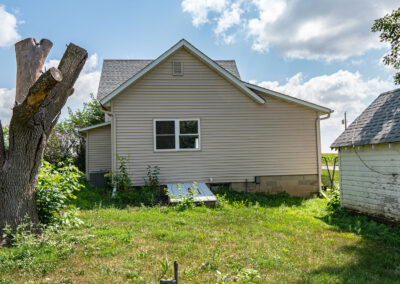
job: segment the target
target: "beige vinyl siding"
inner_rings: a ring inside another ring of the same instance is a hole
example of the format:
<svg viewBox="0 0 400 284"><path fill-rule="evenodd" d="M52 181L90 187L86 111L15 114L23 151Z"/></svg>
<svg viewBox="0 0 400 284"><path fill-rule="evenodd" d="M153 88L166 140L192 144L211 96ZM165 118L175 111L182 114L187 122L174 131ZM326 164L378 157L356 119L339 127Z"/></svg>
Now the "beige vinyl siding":
<svg viewBox="0 0 400 284"><path fill-rule="evenodd" d="M340 148L339 154L340 158L340 178L342 193L342 206L351 209L372 215L389 218L400 221L400 177L391 175L383 175L370 170L362 162L351 147ZM400 173L400 143L395 143L390 145L386 144L375 145L374 148L370 145L360 147L357 151L362 160L370 167L384 173Z"/></svg>
<svg viewBox="0 0 400 284"><path fill-rule="evenodd" d="M86 145L87 153L87 159L86 170L87 174L91 172L100 171L111 171L111 155L111 129L110 125L97 128L88 131L86 139L87 147Z"/></svg>
<svg viewBox="0 0 400 284"><path fill-rule="evenodd" d="M116 134L115 150L117 154L129 158L128 169L135 184L142 184L147 165L160 166L160 179L161 183L180 182L209 182L210 177L215 182L232 182L253 181L255 175L280 175L317 174L315 120L319 116L316 111L291 103L286 102L270 97L266 97L266 104L262 105L255 102L185 50L182 48L112 100L112 108L115 118L113 126ZM169 152L153 152L153 119L173 119L200 118L201 151ZM171 76L171 60L178 60L184 62L184 76Z"/></svg>

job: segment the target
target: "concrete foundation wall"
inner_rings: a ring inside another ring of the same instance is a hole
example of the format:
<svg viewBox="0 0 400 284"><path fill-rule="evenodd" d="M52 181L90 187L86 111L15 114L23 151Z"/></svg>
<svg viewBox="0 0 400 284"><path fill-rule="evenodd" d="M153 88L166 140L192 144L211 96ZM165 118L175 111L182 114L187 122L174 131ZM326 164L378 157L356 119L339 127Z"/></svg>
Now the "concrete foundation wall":
<svg viewBox="0 0 400 284"><path fill-rule="evenodd" d="M251 193L260 192L270 194L275 194L283 192L287 193L291 196L306 197L319 192L319 179L317 174L310 174L306 175L296 175L274 176L261 176L260 180L260 184L256 184L253 179L247 183L247 192L253 192ZM231 185L231 189L237 191L242 192L246 191L246 182L232 182Z"/></svg>

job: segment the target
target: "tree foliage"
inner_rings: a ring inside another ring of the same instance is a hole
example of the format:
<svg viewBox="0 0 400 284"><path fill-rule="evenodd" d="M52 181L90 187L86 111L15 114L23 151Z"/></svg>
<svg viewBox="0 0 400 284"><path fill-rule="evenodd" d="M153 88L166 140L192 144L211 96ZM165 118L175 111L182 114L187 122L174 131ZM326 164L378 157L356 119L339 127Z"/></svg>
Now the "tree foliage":
<svg viewBox="0 0 400 284"><path fill-rule="evenodd" d="M391 46L391 50L388 54L383 57L383 61L385 65L393 66L396 70L400 70L400 8L395 10L390 14L388 14L382 18L376 20L372 28L372 32L381 32L380 37L381 42L388 42ZM396 84L400 84L400 72L397 72L394 76L394 80Z"/></svg>
<svg viewBox="0 0 400 284"><path fill-rule="evenodd" d="M98 124L104 122L104 113L100 110L98 102L91 93L91 101L84 103L83 108L76 111L75 112L68 108L68 117L56 125L48 141L44 156L45 160L53 164L70 160L81 170L85 171L85 141L84 136L77 131L82 128Z"/></svg>
<svg viewBox="0 0 400 284"><path fill-rule="evenodd" d="M3 130L3 134L5 146L5 149L7 152L8 148L8 142L9 136L8 138L9 131L9 127L7 124L6 126L2 126Z"/></svg>
<svg viewBox="0 0 400 284"><path fill-rule="evenodd" d="M70 164L58 164L57 167L45 161L44 160L38 176L38 183L36 191L36 199L39 218L41 223L47 224L60 223L66 225L72 225L80 220L76 218L74 208L68 208L70 200L76 198L74 193L84 188L84 186L80 180L84 175L78 168Z"/></svg>

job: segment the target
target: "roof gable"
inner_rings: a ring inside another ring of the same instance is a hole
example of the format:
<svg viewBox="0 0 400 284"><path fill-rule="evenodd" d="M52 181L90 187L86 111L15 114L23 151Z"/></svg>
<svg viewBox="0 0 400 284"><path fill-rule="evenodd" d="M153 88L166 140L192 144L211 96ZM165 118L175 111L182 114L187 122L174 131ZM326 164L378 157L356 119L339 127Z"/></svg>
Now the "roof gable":
<svg viewBox="0 0 400 284"><path fill-rule="evenodd" d="M101 75L99 86L97 94L97 99L100 100L102 99L118 87L123 83L135 75L139 72L154 60L111 60L107 59L103 61L103 65ZM240 75L237 68L235 60L214 60L216 63L236 77L240 80Z"/></svg>
<svg viewBox="0 0 400 284"><path fill-rule="evenodd" d="M359 146L369 144L375 144L396 142L400 142L400 89L398 89L380 94L354 121L331 145L332 148L337 148L347 146Z"/></svg>
<svg viewBox="0 0 400 284"><path fill-rule="evenodd" d="M103 96L100 100L100 104L106 104L113 98L119 94L119 93L138 80L147 73L151 70L157 66L167 58L178 50L183 47L189 52L222 76L225 79L230 82L239 89L245 94L258 103L263 104L266 102L263 99L248 88L244 85L240 78L226 70L225 68L221 67L224 63L219 64L212 60L188 42L183 39L176 44L157 58L156 60L150 62L142 61L142 69L126 80L109 93L105 95L102 91L99 96ZM114 87L110 86L103 89L106 90ZM103 82L103 85L107 83L106 77ZM238 74L237 69L235 64L236 73ZM229 71L235 72L233 69ZM126 76L130 76L127 73ZM121 78L122 81L124 78ZM227 65L225 62L225 66ZM136 68L139 69L140 67Z"/></svg>

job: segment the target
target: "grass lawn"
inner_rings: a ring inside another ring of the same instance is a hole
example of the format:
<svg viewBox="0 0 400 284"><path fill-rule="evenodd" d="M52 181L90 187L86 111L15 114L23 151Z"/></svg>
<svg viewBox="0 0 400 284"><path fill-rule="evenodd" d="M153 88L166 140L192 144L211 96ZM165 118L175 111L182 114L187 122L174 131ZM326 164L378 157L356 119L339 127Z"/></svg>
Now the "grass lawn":
<svg viewBox="0 0 400 284"><path fill-rule="evenodd" d="M321 179L322 185L330 186L329 174L328 170L322 170ZM339 185L339 172L336 168L334 176L334 183L337 185ZM330 175L334 174L333 173L332 169L331 171L330 169Z"/></svg>
<svg viewBox="0 0 400 284"><path fill-rule="evenodd" d="M343 212L332 213L326 209L326 200L315 197L308 199L289 198L284 196L271 196L248 194L229 193L219 207L214 209L199 207L182 211L165 207L116 209L98 207L81 211L81 218L85 223L78 228L69 229L62 234L57 234L41 244L27 244L11 248L0 248L0 283L26 282L30 281L52 283L159 283L160 276L172 277L173 260L179 260L181 283L234 283L230 281L246 283L392 283L400 280L400 228L381 224L360 216L353 216ZM166 257L171 267L166 266Z"/></svg>
<svg viewBox="0 0 400 284"><path fill-rule="evenodd" d="M336 153L323 153L322 155L322 166L326 166L325 160L323 158L326 158L329 166L333 166L334 165L334 161L338 156L338 154ZM338 167L338 162L336 164Z"/></svg>

